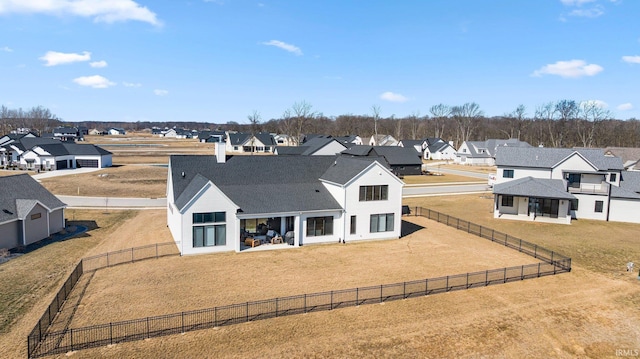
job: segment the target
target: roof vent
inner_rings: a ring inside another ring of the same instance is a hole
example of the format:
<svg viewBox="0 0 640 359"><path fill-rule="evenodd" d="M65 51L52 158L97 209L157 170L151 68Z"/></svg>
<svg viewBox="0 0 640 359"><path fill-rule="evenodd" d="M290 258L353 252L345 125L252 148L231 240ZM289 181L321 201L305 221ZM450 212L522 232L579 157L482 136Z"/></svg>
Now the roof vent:
<svg viewBox="0 0 640 359"><path fill-rule="evenodd" d="M183 171L182 170L181 175L184 179L185 175L185 172Z"/></svg>
<svg viewBox="0 0 640 359"><path fill-rule="evenodd" d="M3 209L2 211L7 214L11 215L15 214L14 213L6 209Z"/></svg>
<svg viewBox="0 0 640 359"><path fill-rule="evenodd" d="M321 192L317 189L314 191L317 193Z"/></svg>

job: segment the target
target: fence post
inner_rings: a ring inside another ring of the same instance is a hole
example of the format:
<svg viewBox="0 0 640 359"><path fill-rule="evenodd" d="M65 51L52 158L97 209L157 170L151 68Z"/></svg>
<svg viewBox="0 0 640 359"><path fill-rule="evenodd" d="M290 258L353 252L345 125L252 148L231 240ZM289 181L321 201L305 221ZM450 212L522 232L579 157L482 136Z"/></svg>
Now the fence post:
<svg viewBox="0 0 640 359"><path fill-rule="evenodd" d="M448 292L449 290L449 285L448 287L449 281L449 276L446 276L446 281L445 292Z"/></svg>
<svg viewBox="0 0 640 359"><path fill-rule="evenodd" d="M107 267L109 267L109 252L107 252Z"/></svg>
<svg viewBox="0 0 640 359"><path fill-rule="evenodd" d="M482 237L482 228L484 227L480 226L479 227L479 237L483 238Z"/></svg>
<svg viewBox="0 0 640 359"><path fill-rule="evenodd" d="M429 278L425 279L425 296L428 295L428 279Z"/></svg>
<svg viewBox="0 0 640 359"><path fill-rule="evenodd" d="M460 229L459 228L460 219L458 217L457 220L456 229Z"/></svg>
<svg viewBox="0 0 640 359"><path fill-rule="evenodd" d="M505 267L504 269L503 282L506 283L506 274L507 268Z"/></svg>
<svg viewBox="0 0 640 359"><path fill-rule="evenodd" d="M155 246L156 254L156 260L158 257L158 246L157 242Z"/></svg>
<svg viewBox="0 0 640 359"><path fill-rule="evenodd" d="M494 242L494 235L495 231L493 228L492 231L491 241Z"/></svg>
<svg viewBox="0 0 640 359"><path fill-rule="evenodd" d="M146 320L146 326L147 334L147 338L150 338L150 333L149 322L149 318L147 315Z"/></svg>
<svg viewBox="0 0 640 359"><path fill-rule="evenodd" d="M538 259L537 258L537 245L534 245L534 258Z"/></svg>
<svg viewBox="0 0 640 359"><path fill-rule="evenodd" d="M307 298L306 292L304 295L304 313L307 313L307 300L306 296Z"/></svg>
<svg viewBox="0 0 640 359"><path fill-rule="evenodd" d="M467 230L469 234L470 232L470 222L468 222L468 227Z"/></svg>
<svg viewBox="0 0 640 359"><path fill-rule="evenodd" d="M538 275L536 276L540 277L540 267L541 263L539 261L538 266Z"/></svg>
<svg viewBox="0 0 640 359"><path fill-rule="evenodd" d="M466 289L470 288L469 287L469 272L467 272L466 277Z"/></svg>
<svg viewBox="0 0 640 359"><path fill-rule="evenodd" d="M330 310L334 309L333 308L333 291L330 291Z"/></svg>
<svg viewBox="0 0 640 359"><path fill-rule="evenodd" d="M70 331L70 343L71 351L73 351L73 328L71 328Z"/></svg>
<svg viewBox="0 0 640 359"><path fill-rule="evenodd" d="M184 312L181 312L181 333L185 333L184 326Z"/></svg>
<svg viewBox="0 0 640 359"><path fill-rule="evenodd" d="M214 307L214 327L215 327L219 326L217 324L217 308L219 307Z"/></svg>
<svg viewBox="0 0 640 359"><path fill-rule="evenodd" d="M383 285L380 285L380 303L384 302L383 301L382 299L383 291Z"/></svg>
<svg viewBox="0 0 640 359"><path fill-rule="evenodd" d="M519 242L519 252L522 252L521 247L522 249L522 239L520 239Z"/></svg>
<svg viewBox="0 0 640 359"><path fill-rule="evenodd" d="M113 345L113 339L112 326L112 322L110 322L109 325L109 330L110 344Z"/></svg>
<svg viewBox="0 0 640 359"><path fill-rule="evenodd" d="M356 290L356 306L359 306L359 287L357 287Z"/></svg>
<svg viewBox="0 0 640 359"><path fill-rule="evenodd" d="M133 264L134 260L134 249L132 246L131 251L131 261Z"/></svg>
<svg viewBox="0 0 640 359"><path fill-rule="evenodd" d="M488 270L486 270L485 273L485 286L488 286L489 282L488 284Z"/></svg>
<svg viewBox="0 0 640 359"><path fill-rule="evenodd" d="M245 307L245 321L248 322L249 320L248 316L249 312L249 302L246 302Z"/></svg>
<svg viewBox="0 0 640 359"><path fill-rule="evenodd" d="M521 280L524 280L524 265L522 265L521 268Z"/></svg>
<svg viewBox="0 0 640 359"><path fill-rule="evenodd" d="M277 318L278 316L278 297L276 297L275 302L276 307L275 314Z"/></svg>

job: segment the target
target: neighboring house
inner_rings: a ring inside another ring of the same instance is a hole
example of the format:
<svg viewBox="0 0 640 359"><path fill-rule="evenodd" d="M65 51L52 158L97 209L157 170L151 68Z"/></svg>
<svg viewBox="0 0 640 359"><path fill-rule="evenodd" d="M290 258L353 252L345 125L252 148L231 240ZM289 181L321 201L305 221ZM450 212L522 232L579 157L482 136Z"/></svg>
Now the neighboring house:
<svg viewBox="0 0 640 359"><path fill-rule="evenodd" d="M73 142L77 140L83 140L83 134L75 127L58 127L53 130L53 132L47 136L43 134L42 138L51 138L59 140L65 142Z"/></svg>
<svg viewBox="0 0 640 359"><path fill-rule="evenodd" d="M354 158L342 156L233 156L228 160L215 156L175 155L170 157L167 191L167 216L168 226L182 255L251 249L262 236L260 244L265 244L269 230L276 239L278 234L286 239L284 244L270 243L271 248L284 248L309 244L374 239L395 239L400 237L403 182L373 158Z"/></svg>
<svg viewBox="0 0 640 359"><path fill-rule="evenodd" d="M397 146L398 142L393 136L389 135L372 135L369 141L369 145L372 146Z"/></svg>
<svg viewBox="0 0 640 359"><path fill-rule="evenodd" d="M106 131L108 135L125 135L126 133L126 131L122 128L110 128Z"/></svg>
<svg viewBox="0 0 640 359"><path fill-rule="evenodd" d="M515 139L502 140L500 139L490 139L485 141L466 141L461 145L456 154L455 163L467 165L494 166L496 150L500 147L531 147L531 145L526 142Z"/></svg>
<svg viewBox="0 0 640 359"><path fill-rule="evenodd" d="M401 147L409 148L413 147L422 157L424 150L428 147L428 143L426 139L422 139L424 140L402 140L398 142L398 146Z"/></svg>
<svg viewBox="0 0 640 359"><path fill-rule="evenodd" d="M275 141L273 137L270 133L256 133L254 136L249 133L233 132L227 133L226 152L235 153L251 153L262 152L269 153L273 151L275 147Z"/></svg>
<svg viewBox="0 0 640 359"><path fill-rule="evenodd" d="M103 168L112 166L112 153L92 144L79 144L46 138L23 137L17 140L0 144L0 148L4 149L0 154L5 153L3 162L14 165L22 169L37 170L52 170L83 167Z"/></svg>
<svg viewBox="0 0 640 359"><path fill-rule="evenodd" d="M107 132L102 130L96 129L92 129L87 133L90 135L105 135L106 133Z"/></svg>
<svg viewBox="0 0 640 359"><path fill-rule="evenodd" d="M453 146L453 141L446 142L440 138L427 138L428 145L424 152L424 159L433 160L455 160L457 151Z"/></svg>
<svg viewBox="0 0 640 359"><path fill-rule="evenodd" d="M346 136L338 136L334 137L335 139L343 144L348 148L353 146L354 145L362 145L364 144L361 137L357 135L350 135Z"/></svg>
<svg viewBox="0 0 640 359"><path fill-rule="evenodd" d="M291 136L284 134L273 134L273 137L276 144L276 146L294 146L297 144Z"/></svg>
<svg viewBox="0 0 640 359"><path fill-rule="evenodd" d="M203 130L198 133L198 138L199 142L205 143L206 142L210 143L221 142L225 142L226 140L226 133L223 131L217 131Z"/></svg>
<svg viewBox="0 0 640 359"><path fill-rule="evenodd" d="M301 155L308 156L315 155L313 156L322 155L335 155L340 153L346 149L346 145L331 137L316 137L307 141L302 146L276 146L274 153L277 155Z"/></svg>
<svg viewBox="0 0 640 359"><path fill-rule="evenodd" d="M11 249L32 244L48 237L53 234L61 231L65 227L64 212L66 205L42 186L28 174L15 175L0 177L0 235L0 248Z"/></svg>
<svg viewBox="0 0 640 359"><path fill-rule="evenodd" d="M528 148L505 147L497 150L496 163L498 169L493 191L495 195L494 217L499 218L538 220L559 223L570 223L571 219L589 219L640 223L640 177L634 172L624 171L621 158L605 155L601 149Z"/></svg>
<svg viewBox="0 0 640 359"><path fill-rule="evenodd" d="M411 175L420 175L422 164L421 155L416 152L413 148L407 148L396 146L364 146L354 146L341 152L342 154L347 156L370 157L380 157L384 158L392 172L398 176Z"/></svg>
<svg viewBox="0 0 640 359"><path fill-rule="evenodd" d="M618 157L622 159L625 169L629 171L640 171L640 148L613 147L608 147L604 149L605 155L610 155Z"/></svg>

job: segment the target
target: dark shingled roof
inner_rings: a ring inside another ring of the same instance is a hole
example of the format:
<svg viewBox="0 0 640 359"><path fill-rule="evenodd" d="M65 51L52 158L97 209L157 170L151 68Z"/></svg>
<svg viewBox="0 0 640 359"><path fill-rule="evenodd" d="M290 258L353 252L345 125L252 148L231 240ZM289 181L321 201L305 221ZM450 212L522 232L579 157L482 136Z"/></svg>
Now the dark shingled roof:
<svg viewBox="0 0 640 359"><path fill-rule="evenodd" d="M88 144L64 143L60 142L56 144L50 144L40 145L41 148L49 153L54 156L73 155L98 155L102 156L111 154L112 153L99 147L94 145Z"/></svg>
<svg viewBox="0 0 640 359"><path fill-rule="evenodd" d="M376 159L373 157L360 157L338 156L333 165L328 168L321 178L322 180L342 185L347 183L357 175L370 166Z"/></svg>
<svg viewBox="0 0 640 359"><path fill-rule="evenodd" d="M387 163L392 166L403 165L422 165L421 155L412 147L386 146L379 146L361 145L359 146L354 146L341 152L343 155L360 156L365 156L384 157Z"/></svg>
<svg viewBox="0 0 640 359"><path fill-rule="evenodd" d="M30 176L26 174L0 177L0 216L0 223L23 218L26 213L32 208L37 200L50 210L66 207L67 206Z"/></svg>
<svg viewBox="0 0 640 359"><path fill-rule="evenodd" d="M307 150L307 146L277 146L276 149L277 155L301 155Z"/></svg>
<svg viewBox="0 0 640 359"><path fill-rule="evenodd" d="M536 147L528 148L502 147L498 149L496 156L496 165L501 166L519 167L546 168L550 169L555 167L563 161L575 153L577 153L594 166L596 171L619 170L625 169L619 157L605 156L603 150L599 149L579 149L557 148L544 148Z"/></svg>
<svg viewBox="0 0 640 359"><path fill-rule="evenodd" d="M170 165L175 203L181 210L205 184L211 181L246 214L277 213L322 210L337 210L342 208L321 183L321 178L338 183L344 182L352 169L347 167L362 166L363 160L352 161L339 159L335 156L233 156L225 163L217 163L214 156L174 155L170 157ZM369 164L376 159L369 159ZM336 167L329 171L332 166Z"/></svg>
<svg viewBox="0 0 640 359"><path fill-rule="evenodd" d="M520 179L510 181L494 185L493 194L508 195L527 197L548 198L559 199L575 199L575 196L567 192L563 181L555 179L544 179L529 177L525 177Z"/></svg>
<svg viewBox="0 0 640 359"><path fill-rule="evenodd" d="M640 172L630 171L624 171L621 175L620 187L614 186L611 187L611 198L619 198L640 199Z"/></svg>

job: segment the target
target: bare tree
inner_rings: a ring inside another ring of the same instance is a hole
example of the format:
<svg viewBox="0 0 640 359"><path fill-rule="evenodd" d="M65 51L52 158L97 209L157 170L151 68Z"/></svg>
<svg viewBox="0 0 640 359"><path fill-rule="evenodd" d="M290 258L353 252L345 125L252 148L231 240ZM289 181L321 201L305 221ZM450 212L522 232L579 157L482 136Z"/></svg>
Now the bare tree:
<svg viewBox="0 0 640 359"><path fill-rule="evenodd" d="M378 122L380 119L380 106L376 105L373 105L371 109L372 109L374 125L374 135L377 142L378 130Z"/></svg>
<svg viewBox="0 0 640 359"><path fill-rule="evenodd" d="M252 114L248 116L247 116L250 124L251 134L251 154L256 151L255 150L255 136L260 130L260 124L261 118L260 113L256 110L254 110Z"/></svg>
<svg viewBox="0 0 640 359"><path fill-rule="evenodd" d="M418 139L418 133L420 125L420 120L419 122L420 115L420 111L415 111L409 116L408 120L410 128L410 135L412 140L414 140Z"/></svg>
<svg viewBox="0 0 640 359"><path fill-rule="evenodd" d="M474 102L470 103L466 103L461 106L455 106L451 108L451 113L457 124L457 141L456 146L460 145L461 143L470 139L477 125L478 120L483 116L483 112L480 109L479 105Z"/></svg>
<svg viewBox="0 0 640 359"><path fill-rule="evenodd" d="M441 103L437 105L432 106L429 110L432 116L432 121L434 124L435 131L434 132L434 137L439 138L444 136L444 132L446 123L448 119L451 114L451 108L448 106Z"/></svg>
<svg viewBox="0 0 640 359"><path fill-rule="evenodd" d="M576 121L576 129L577 135L582 144L583 147L592 147L594 140L594 134L599 123L612 117L610 111L605 109L601 104L595 101L585 101L579 104L579 109Z"/></svg>

